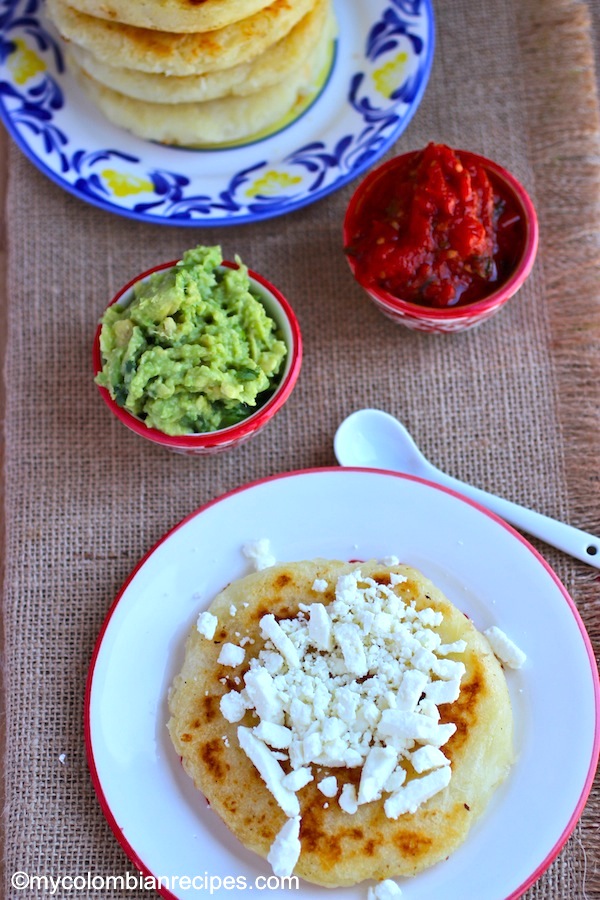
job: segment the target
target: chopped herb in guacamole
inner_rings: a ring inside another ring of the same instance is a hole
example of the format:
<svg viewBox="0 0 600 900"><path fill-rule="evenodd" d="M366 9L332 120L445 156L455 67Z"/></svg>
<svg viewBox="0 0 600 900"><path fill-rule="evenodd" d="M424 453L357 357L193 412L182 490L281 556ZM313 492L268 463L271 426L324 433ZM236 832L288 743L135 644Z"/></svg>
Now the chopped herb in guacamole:
<svg viewBox="0 0 600 900"><path fill-rule="evenodd" d="M247 268L237 257L238 269L220 268L222 261L221 248L200 246L185 253L182 260L172 269L156 273L147 280L136 284L128 297L108 308L103 317L100 339L103 368L95 380L107 389L118 404L150 426L170 435L215 431L235 424L249 415L270 396L277 382L287 350L277 331L276 323L270 317L250 285Z"/></svg>

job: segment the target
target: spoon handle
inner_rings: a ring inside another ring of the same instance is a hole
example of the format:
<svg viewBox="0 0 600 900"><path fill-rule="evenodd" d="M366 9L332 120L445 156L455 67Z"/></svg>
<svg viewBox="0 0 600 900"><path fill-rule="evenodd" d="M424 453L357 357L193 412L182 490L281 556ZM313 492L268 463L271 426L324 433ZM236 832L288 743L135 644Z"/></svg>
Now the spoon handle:
<svg viewBox="0 0 600 900"><path fill-rule="evenodd" d="M436 469L437 480L442 484L456 490L490 510L514 526L536 537L574 557L600 570L600 538L592 534L549 517L460 481Z"/></svg>

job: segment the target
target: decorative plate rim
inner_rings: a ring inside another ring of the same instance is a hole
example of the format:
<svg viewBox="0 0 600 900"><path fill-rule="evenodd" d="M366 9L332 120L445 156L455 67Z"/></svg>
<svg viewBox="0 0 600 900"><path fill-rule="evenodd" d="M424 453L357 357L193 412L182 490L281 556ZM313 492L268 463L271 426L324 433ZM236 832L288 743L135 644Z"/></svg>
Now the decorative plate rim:
<svg viewBox="0 0 600 900"><path fill-rule="evenodd" d="M203 195L199 177L149 165L154 153L147 148L156 147L156 157L170 148L137 138L105 121L107 139L115 135L122 139L114 149L104 146L73 152L70 161L63 157L54 168L46 161L53 151L52 142L70 141L71 137L47 137L50 147L44 154L23 136L15 121L15 111L7 106L17 89L9 77L0 81L0 117L12 139L31 162L57 185L84 202L136 221L184 227L207 225L218 227L262 221L300 209L340 189L364 172L386 152L405 130L420 104L430 77L435 47L435 27L432 0L380 0L377 20L372 10L362 10L354 16L369 16L371 21L370 50L377 57L390 50L396 24L396 38L422 42L422 54L416 67L389 95L390 106L374 109L368 94L349 105L348 92L358 91L365 72L355 72L344 100L345 115L356 118L350 134L327 134L328 144L321 140L323 128L310 131L307 114L320 106L332 89L333 74L339 58L339 44L336 40L331 68L319 93L298 118L275 133L244 147L234 146L216 150L173 148L176 153L199 153L218 156L242 150L248 154L248 164L236 172L231 171L229 185L223 184L213 197ZM112 157L145 164L145 170L133 178L153 183L152 202L124 205L109 195L96 173L70 181L62 170ZM312 173L319 164L324 167L312 182L290 198L254 195L259 202L240 204L236 213L234 194L252 171L269 166L281 166L285 173L294 172L293 166L302 166ZM25 3L28 22L39 25L44 0L3 0L4 22L0 17L0 64L7 76L11 22L9 13ZM45 106L41 106L28 126L29 130L43 127L42 117L49 117L52 125L52 109L58 104L57 115L63 105L62 88L68 105L68 90L79 89L69 83L67 72L48 79L53 85L46 88ZM366 132L379 114L386 113L390 121L373 132L365 146L350 148L343 144L356 139L359 106ZM297 133L296 149L284 156L270 142L286 132ZM348 163L337 162L338 174L327 180L326 170L339 147L348 155ZM48 44L44 51L55 55L62 67L62 53L51 33L42 39ZM182 197L183 182L196 189L197 197ZM170 191L174 198L168 210L164 207ZM417 23L427 36L422 40L417 33ZM414 19L414 33L409 32L410 16ZM224 209L221 215L212 214L211 209ZM338 16L339 29L342 33L345 26ZM349 156L350 149L357 155L354 161ZM396 107L400 114L390 115ZM49 96L51 90L60 96ZM131 155L135 148L139 157ZM335 138L335 148L329 145Z"/></svg>

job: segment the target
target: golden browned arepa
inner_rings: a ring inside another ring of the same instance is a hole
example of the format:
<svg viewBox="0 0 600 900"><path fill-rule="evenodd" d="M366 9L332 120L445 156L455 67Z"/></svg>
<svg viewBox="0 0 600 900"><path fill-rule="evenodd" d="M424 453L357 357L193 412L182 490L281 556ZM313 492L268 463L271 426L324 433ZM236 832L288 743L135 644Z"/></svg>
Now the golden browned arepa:
<svg viewBox="0 0 600 900"><path fill-rule="evenodd" d="M318 560L275 565L231 583L200 616L188 638L183 668L170 691L170 735L187 773L242 844L269 860L276 874L294 874L328 887L350 885L369 878L411 876L445 858L461 844L512 765L512 713L505 676L485 637L426 577L408 566Z"/></svg>
<svg viewBox="0 0 600 900"><path fill-rule="evenodd" d="M48 0L48 11L51 19L64 39L83 47L100 60L110 65L125 66L142 71L179 76L198 74L229 68L255 58L287 34L314 5L315 0L276 0L250 17L213 31L182 34L137 27L80 13L63 0Z"/></svg>
<svg viewBox="0 0 600 900"><path fill-rule="evenodd" d="M172 145L192 147L217 145L247 139L275 125L293 111L297 103L317 88L320 74L326 65L331 42L331 30L322 31L317 45L309 56L303 60L280 82L244 96L231 96L195 103L157 103L134 99L111 89L97 81L79 67L75 59L67 53L70 71L90 98L110 121L142 138Z"/></svg>
<svg viewBox="0 0 600 900"><path fill-rule="evenodd" d="M208 31L221 28L250 16L267 6L272 0L71 0L71 6L78 11L93 16L136 26L179 33Z"/></svg>
<svg viewBox="0 0 600 900"><path fill-rule="evenodd" d="M254 59L230 68L198 75L176 76L144 72L124 66L115 66L104 62L82 47L71 42L69 49L71 57L83 71L97 82L121 94L140 100L159 104L196 103L232 95L243 96L255 93L291 77L306 60L312 57L327 26L328 16L332 15L330 0L316 0L314 7L282 38Z"/></svg>

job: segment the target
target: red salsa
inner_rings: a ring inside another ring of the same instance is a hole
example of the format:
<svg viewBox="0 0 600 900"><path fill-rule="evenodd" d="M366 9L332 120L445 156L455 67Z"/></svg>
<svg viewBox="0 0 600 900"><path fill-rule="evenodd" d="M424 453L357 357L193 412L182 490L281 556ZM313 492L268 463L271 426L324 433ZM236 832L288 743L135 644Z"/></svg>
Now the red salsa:
<svg viewBox="0 0 600 900"><path fill-rule="evenodd" d="M514 269L523 242L524 228L521 215L497 182L482 167L468 159L463 160L447 145L430 143L425 149L407 156L403 167L394 167L383 174L359 203L359 214L345 252L354 257L357 273L364 280L403 300L429 307L445 308L470 303L483 298L503 284Z"/></svg>

